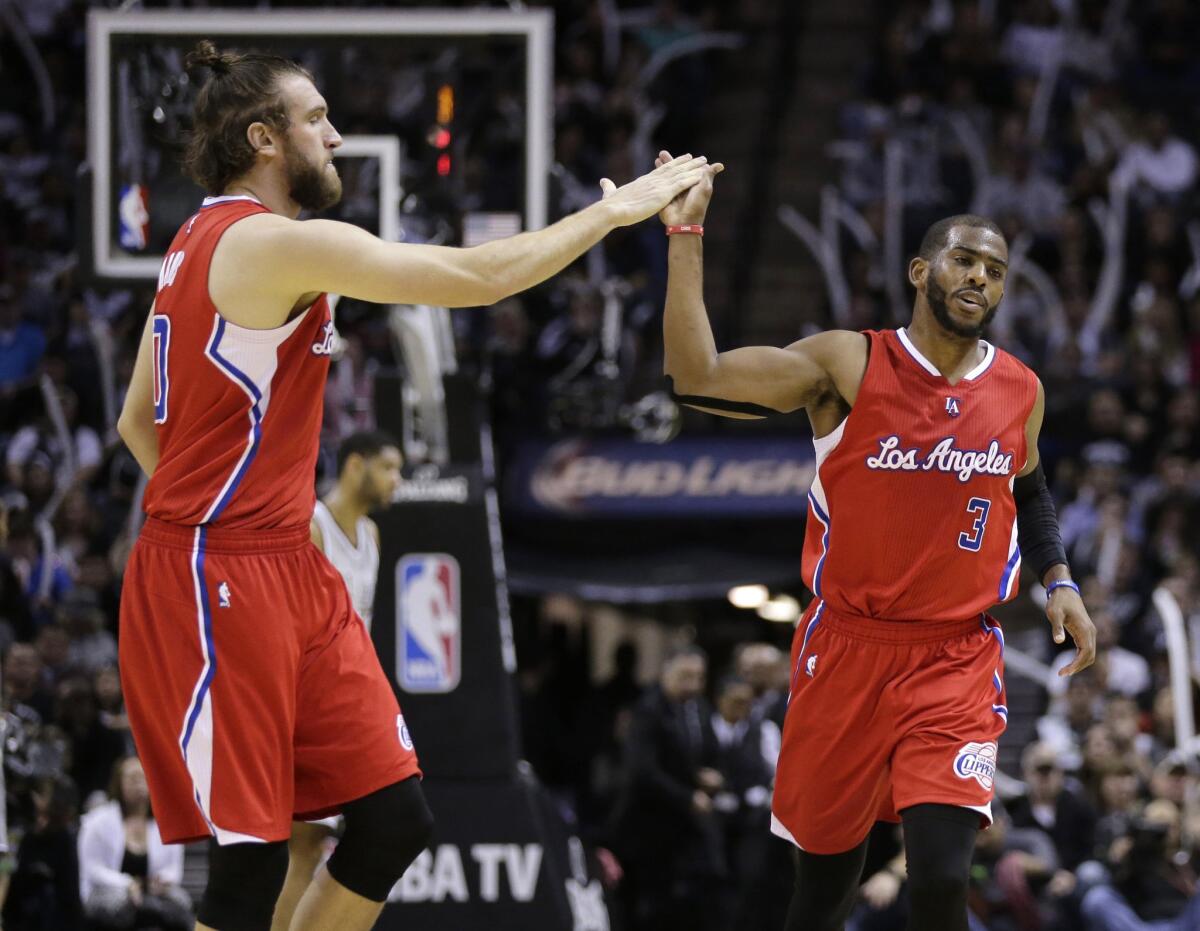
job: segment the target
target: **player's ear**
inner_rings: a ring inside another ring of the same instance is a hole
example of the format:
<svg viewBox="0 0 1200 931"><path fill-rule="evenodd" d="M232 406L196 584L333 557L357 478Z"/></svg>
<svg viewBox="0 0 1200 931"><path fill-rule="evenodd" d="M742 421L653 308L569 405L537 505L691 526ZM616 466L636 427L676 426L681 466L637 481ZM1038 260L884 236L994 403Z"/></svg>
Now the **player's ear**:
<svg viewBox="0 0 1200 931"><path fill-rule="evenodd" d="M927 260L919 256L911 260L908 271L908 277L911 284L918 290L922 290L924 286L929 269L929 264Z"/></svg>
<svg viewBox="0 0 1200 931"><path fill-rule="evenodd" d="M277 155L277 148L270 128L263 121L255 121L248 125L246 132L247 139L253 151L257 154Z"/></svg>

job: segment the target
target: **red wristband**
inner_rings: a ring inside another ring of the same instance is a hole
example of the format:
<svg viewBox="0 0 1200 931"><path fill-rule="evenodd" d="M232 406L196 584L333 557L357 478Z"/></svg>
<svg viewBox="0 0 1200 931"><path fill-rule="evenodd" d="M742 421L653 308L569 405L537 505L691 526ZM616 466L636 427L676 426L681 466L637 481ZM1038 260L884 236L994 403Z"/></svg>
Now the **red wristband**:
<svg viewBox="0 0 1200 931"><path fill-rule="evenodd" d="M668 225L666 228L666 235L669 236L677 234L690 234L704 236L704 226L699 224L683 224L681 225Z"/></svg>

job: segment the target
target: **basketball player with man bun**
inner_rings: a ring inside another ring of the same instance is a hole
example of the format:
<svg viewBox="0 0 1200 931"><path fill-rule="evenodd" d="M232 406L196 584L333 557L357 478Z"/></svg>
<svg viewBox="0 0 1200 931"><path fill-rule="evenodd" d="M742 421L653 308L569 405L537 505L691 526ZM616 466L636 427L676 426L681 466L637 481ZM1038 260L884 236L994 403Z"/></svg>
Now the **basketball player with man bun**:
<svg viewBox="0 0 1200 931"><path fill-rule="evenodd" d="M144 500L147 520L129 559L122 593L120 664L132 732L145 767L157 824L168 844L211 837L208 884L198 910L198 927L230 931L267 929L286 873L292 821L343 813L345 836L296 907L292 928L354 930L372 927L392 886L429 840L433 820L421 790L417 760L399 707L341 577L308 538L323 394L334 336L327 291L373 302L459 307L488 305L554 275L614 229L648 218L710 171L703 158L676 158L620 188L603 178L603 199L549 227L468 249L385 242L350 224L296 217L335 204L342 190L333 157L341 141L311 74L290 60L270 55L223 52L202 41L187 63L212 72L198 92L185 168L210 195L183 224L167 251L118 428L149 479Z"/></svg>
<svg viewBox="0 0 1200 931"><path fill-rule="evenodd" d="M1095 658L1095 630L1071 576L1036 446L1045 408L1042 386L1032 371L982 338L1003 297L1008 258L1007 242L994 222L975 215L955 215L931 225L907 271L916 295L911 325L896 330L820 332L784 348L751 346L718 353L702 296L702 234L712 183L708 177L660 214L671 235L665 319L665 369L683 403L728 416L750 418L805 408L813 430L816 456L803 558L803 579L815 596L799 623L793 640L791 684L773 802L772 831L797 846L795 886L786 931L839 931L855 903L870 829L876 820L903 822L912 931L967 931L968 876L976 832L990 823L998 741L1007 719L1003 674L1003 634L986 610L1015 596L1023 563L1047 589L1046 612L1057 643L1072 635L1078 653L1063 675L1084 670Z"/></svg>

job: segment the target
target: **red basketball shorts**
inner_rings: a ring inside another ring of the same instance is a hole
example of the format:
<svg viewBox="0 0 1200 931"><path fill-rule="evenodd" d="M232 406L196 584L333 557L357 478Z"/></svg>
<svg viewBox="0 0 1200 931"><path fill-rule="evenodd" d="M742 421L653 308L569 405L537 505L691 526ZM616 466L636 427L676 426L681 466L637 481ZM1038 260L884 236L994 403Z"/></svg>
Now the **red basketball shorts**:
<svg viewBox="0 0 1200 931"><path fill-rule="evenodd" d="M876 820L898 822L900 810L918 803L940 803L978 810L983 826L990 824L998 739L1006 726L1007 712L1003 678L1003 637L999 625L989 616L954 622L897 622L837 614L818 598L811 604L797 627L792 650L792 681L774 792L772 831L815 855L847 852L865 839Z"/></svg>
<svg viewBox="0 0 1200 931"><path fill-rule="evenodd" d="M214 835L219 843L286 840L293 821L336 813L342 804L419 773L416 755L393 692L339 574L309 540L307 527L281 531L236 531L171 525L151 519L146 523L128 561L122 594L120 624L120 672L134 739L146 771L154 814L165 842L181 842Z"/></svg>

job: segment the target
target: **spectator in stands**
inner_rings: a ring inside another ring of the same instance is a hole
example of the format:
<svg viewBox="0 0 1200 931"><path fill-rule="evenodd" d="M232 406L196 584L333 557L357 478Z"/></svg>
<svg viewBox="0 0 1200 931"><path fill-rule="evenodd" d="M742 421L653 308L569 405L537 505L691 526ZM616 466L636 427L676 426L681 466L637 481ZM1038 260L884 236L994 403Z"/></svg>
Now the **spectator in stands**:
<svg viewBox="0 0 1200 931"><path fill-rule="evenodd" d="M1110 849L1106 864L1086 863L1079 871L1082 883L1081 910L1087 931L1191 931L1200 925L1200 895L1196 890L1195 875L1187 864L1187 857L1179 857L1180 837L1178 832L1179 812L1172 802L1157 800L1146 806L1142 816L1132 823L1129 834L1115 842Z"/></svg>
<svg viewBox="0 0 1200 931"><path fill-rule="evenodd" d="M79 872L75 827L79 799L71 781L63 776L40 778L32 792L35 819L29 831L23 836L17 849L16 866L3 904L2 919L5 931L68 931L79 928L82 915L79 896Z"/></svg>
<svg viewBox="0 0 1200 931"><path fill-rule="evenodd" d="M115 664L118 658L116 638L105 627L105 618L96 592L86 586L77 586L65 596L58 609L58 620L70 637L71 641L68 653L68 665L74 670L93 676L98 670Z"/></svg>
<svg viewBox="0 0 1200 931"><path fill-rule="evenodd" d="M1102 692L1098 681L1091 669L1068 678L1064 702L1053 704L1050 710L1037 721L1038 740L1051 748L1063 769L1070 772L1078 771L1082 764L1082 746L1089 728L1095 723Z"/></svg>
<svg viewBox="0 0 1200 931"><path fill-rule="evenodd" d="M101 668L96 672L93 683L101 721L106 726L118 731L129 732L129 723L125 708L119 674L116 664Z"/></svg>
<svg viewBox="0 0 1200 931"><path fill-rule="evenodd" d="M29 643L17 642L10 645L4 659L2 675L2 683L4 700L3 704L5 711L11 711L18 705L23 705L37 712L40 720L49 721L53 710L53 694L45 689L42 678L42 661L36 650Z"/></svg>
<svg viewBox="0 0 1200 931"><path fill-rule="evenodd" d="M1120 859L1114 852L1114 845L1122 845L1130 835L1139 810L1139 777L1134 764L1128 756L1117 756L1102 767L1098 774L1098 787L1099 817L1096 824L1095 837L1096 851L1108 852L1109 860Z"/></svg>
<svg viewBox="0 0 1200 931"><path fill-rule="evenodd" d="M1012 802L1009 807L1013 827L1042 829L1054 842L1060 864L1067 869L1072 869L1093 855L1096 814L1075 781L1065 776L1053 748L1041 743L1032 743L1022 753L1022 772L1026 788L1025 794Z"/></svg>
<svg viewBox="0 0 1200 931"><path fill-rule="evenodd" d="M1191 190L1196 181L1198 164L1196 150L1190 143L1173 134L1168 117L1163 112L1153 112L1146 116L1142 139L1131 144L1125 152L1114 174L1114 182L1131 191L1145 204L1151 204L1162 200L1177 201Z"/></svg>
<svg viewBox="0 0 1200 931"><path fill-rule="evenodd" d="M22 319L19 308L14 302L11 287L3 284L0 288L0 401L6 403L11 400L19 389L32 384L46 346L46 339L43 330L34 323Z"/></svg>
<svg viewBox="0 0 1200 931"><path fill-rule="evenodd" d="M627 787L615 813L612 847L625 871L624 894L631 931L651 931L669 927L713 928L720 911L714 908L725 872L717 822L713 813L713 797L725 784L717 768L718 749L711 722L711 709L703 697L707 674L707 656L696 647L681 647L672 652L664 663L657 686L649 690L635 707L626 746Z"/></svg>
<svg viewBox="0 0 1200 931"><path fill-rule="evenodd" d="M122 733L105 726L101 721L90 679L73 674L58 684L55 722L70 742L70 763L68 772L85 802L85 808L90 807L93 793L104 794L108 789L115 763L129 752L126 739Z"/></svg>
<svg viewBox="0 0 1200 931"><path fill-rule="evenodd" d="M69 571L56 553L46 559L42 541L35 529L31 517L27 512L13 512L10 522L8 550L12 568L18 579L22 581L34 624L38 627L50 623L53 617L53 607L66 593L73 584Z"/></svg>
<svg viewBox="0 0 1200 931"><path fill-rule="evenodd" d="M736 674L751 686L754 693L752 715L756 719L773 721L777 729L781 730L788 697L787 693L790 680L789 658L780 649L769 643L752 642L743 645L735 652L734 659Z"/></svg>
<svg viewBox="0 0 1200 931"><path fill-rule="evenodd" d="M61 410L63 428L66 436L61 435L54 420L49 414L45 414L34 423L23 427L15 433L8 446L6 457L9 479L14 485L21 485L23 480L27 480L24 470L39 452L49 457L55 481L60 484L86 484L94 474L101 461L103 448L96 431L85 424L80 423L78 397L69 389L61 386L58 390L57 402Z"/></svg>
<svg viewBox="0 0 1200 931"><path fill-rule="evenodd" d="M28 639L32 634L31 618L28 601L24 588L15 570L7 548L9 530L7 505L0 499L0 645L6 646L15 639Z"/></svg>
<svg viewBox="0 0 1200 931"><path fill-rule="evenodd" d="M164 845L150 809L149 794L142 765L136 757L128 755L114 765L108 799L83 816L78 838L80 881L80 892L85 915L101 931L154 927L169 931L183 931L192 927L193 917L190 898L181 886L185 849L180 845Z"/></svg>

